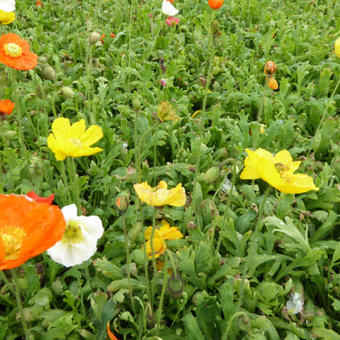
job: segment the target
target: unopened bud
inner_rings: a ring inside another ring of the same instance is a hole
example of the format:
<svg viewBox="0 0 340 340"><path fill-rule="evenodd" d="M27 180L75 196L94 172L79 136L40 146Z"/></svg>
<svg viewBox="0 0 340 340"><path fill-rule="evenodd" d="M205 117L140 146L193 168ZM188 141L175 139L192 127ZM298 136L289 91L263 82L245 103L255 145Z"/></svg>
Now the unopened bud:
<svg viewBox="0 0 340 340"><path fill-rule="evenodd" d="M102 35L99 33L95 31L91 33L89 37L89 41L91 45L94 44L101 39Z"/></svg>
<svg viewBox="0 0 340 340"><path fill-rule="evenodd" d="M116 200L116 205L120 211L124 211L127 210L127 209L129 205L129 200L127 196L121 196L123 197L118 197Z"/></svg>
<svg viewBox="0 0 340 340"><path fill-rule="evenodd" d="M74 92L72 88L68 87L63 87L61 90L61 94L63 98L68 99L72 98L74 96Z"/></svg>
<svg viewBox="0 0 340 340"><path fill-rule="evenodd" d="M177 272L177 276L173 275L169 278L167 286L169 294L173 297L175 298L179 298L182 294L184 289L184 283L180 275Z"/></svg>
<svg viewBox="0 0 340 340"><path fill-rule="evenodd" d="M268 87L271 89L275 91L276 89L277 91L279 87L277 82L275 78L274 77L270 77L268 81Z"/></svg>
<svg viewBox="0 0 340 340"><path fill-rule="evenodd" d="M264 69L264 73L267 74L271 75L274 74L277 70L276 64L272 61L268 61L265 65Z"/></svg>
<svg viewBox="0 0 340 340"><path fill-rule="evenodd" d="M54 70L50 65L46 65L43 70L43 77L46 79L53 81L56 79L56 74Z"/></svg>

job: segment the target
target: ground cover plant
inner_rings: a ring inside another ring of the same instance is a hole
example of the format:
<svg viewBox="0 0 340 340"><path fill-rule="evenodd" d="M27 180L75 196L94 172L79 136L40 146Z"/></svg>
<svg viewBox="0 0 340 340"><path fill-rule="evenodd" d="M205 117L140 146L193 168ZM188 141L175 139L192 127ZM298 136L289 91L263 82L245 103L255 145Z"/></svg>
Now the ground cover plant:
<svg viewBox="0 0 340 340"><path fill-rule="evenodd" d="M287 339L340 339L340 245L339 238L340 166L340 1L226 0L159 0L19 1L0 1L0 78L0 339L157 339L172 340Z"/></svg>

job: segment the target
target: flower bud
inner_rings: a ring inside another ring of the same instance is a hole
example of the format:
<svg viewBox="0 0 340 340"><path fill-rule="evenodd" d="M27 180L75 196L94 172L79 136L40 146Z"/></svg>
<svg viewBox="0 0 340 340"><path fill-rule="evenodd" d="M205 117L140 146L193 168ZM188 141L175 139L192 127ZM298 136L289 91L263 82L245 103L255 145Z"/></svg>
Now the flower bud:
<svg viewBox="0 0 340 340"><path fill-rule="evenodd" d="M270 77L268 81L268 87L273 90L274 90L274 91L279 89L278 83L277 82L275 78L274 77Z"/></svg>
<svg viewBox="0 0 340 340"><path fill-rule="evenodd" d="M56 79L56 74L54 70L50 65L46 65L43 70L43 77L46 79L53 81Z"/></svg>
<svg viewBox="0 0 340 340"><path fill-rule="evenodd" d="M116 204L117 208L121 211L123 211L127 210L127 209L129 205L129 200L127 196L125 194L124 196L118 197L116 200Z"/></svg>
<svg viewBox="0 0 340 340"><path fill-rule="evenodd" d="M102 35L99 33L95 31L91 33L89 37L89 41L91 45L94 44L101 39Z"/></svg>
<svg viewBox="0 0 340 340"><path fill-rule="evenodd" d="M264 73L267 74L271 75L274 74L277 70L276 64L272 61L268 61L265 65L264 69Z"/></svg>
<svg viewBox="0 0 340 340"><path fill-rule="evenodd" d="M69 99L73 97L74 96L74 92L72 88L68 87L63 87L61 90L61 94L64 99Z"/></svg>
<svg viewBox="0 0 340 340"><path fill-rule="evenodd" d="M169 278L167 286L168 291L170 295L174 298L178 298L182 295L184 288L184 283L180 275L177 272L177 276L173 275Z"/></svg>

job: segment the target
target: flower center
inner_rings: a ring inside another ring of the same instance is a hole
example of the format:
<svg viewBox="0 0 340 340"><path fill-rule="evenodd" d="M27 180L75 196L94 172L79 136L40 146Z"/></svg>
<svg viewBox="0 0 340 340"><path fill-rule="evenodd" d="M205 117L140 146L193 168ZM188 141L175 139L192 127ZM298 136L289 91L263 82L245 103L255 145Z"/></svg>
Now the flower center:
<svg viewBox="0 0 340 340"><path fill-rule="evenodd" d="M84 145L82 143L79 139L75 138L71 138L70 141L71 143L80 148Z"/></svg>
<svg viewBox="0 0 340 340"><path fill-rule="evenodd" d="M0 230L0 236L4 245L5 256L5 260L15 260L19 257L19 253L21 249L23 242L24 239L27 234L26 233L21 227L13 226L6 226Z"/></svg>
<svg viewBox="0 0 340 340"><path fill-rule="evenodd" d="M70 243L79 243L83 241L84 237L84 236L81 229L79 225L80 223L77 221L72 221L72 220L68 222L68 223L62 239L62 242L67 244Z"/></svg>
<svg viewBox="0 0 340 340"><path fill-rule="evenodd" d="M290 168L289 166L282 163L275 163L274 165L276 169L277 169L281 176L283 176L285 172L287 172Z"/></svg>
<svg viewBox="0 0 340 340"><path fill-rule="evenodd" d="M21 56L22 54L22 49L18 44L14 43L7 43L9 44L5 44L4 47L5 54L11 57L16 58Z"/></svg>

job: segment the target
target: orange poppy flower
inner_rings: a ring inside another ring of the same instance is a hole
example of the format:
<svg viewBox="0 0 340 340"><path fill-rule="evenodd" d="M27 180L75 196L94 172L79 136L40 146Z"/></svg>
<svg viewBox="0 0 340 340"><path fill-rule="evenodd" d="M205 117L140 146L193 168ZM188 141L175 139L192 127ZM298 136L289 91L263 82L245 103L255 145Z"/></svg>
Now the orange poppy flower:
<svg viewBox="0 0 340 340"><path fill-rule="evenodd" d="M208 2L209 6L213 9L218 9L223 5L224 1L225 0L208 0Z"/></svg>
<svg viewBox="0 0 340 340"><path fill-rule="evenodd" d="M6 100L0 100L0 116L9 115L13 112L15 105L15 103L14 103L8 99L4 99Z"/></svg>
<svg viewBox="0 0 340 340"><path fill-rule="evenodd" d="M3 34L0 38L0 62L8 66L17 70L29 70L34 68L37 64L38 56L30 51L29 45L27 41L22 39L17 35L13 33L9 33L7 34Z"/></svg>
<svg viewBox="0 0 340 340"><path fill-rule="evenodd" d="M274 77L270 77L268 81L268 87L273 90L275 91L279 89L279 87L278 83Z"/></svg>
<svg viewBox="0 0 340 340"><path fill-rule="evenodd" d="M12 195L0 194L0 270L11 269L19 266L31 258L38 255L51 247L57 242L62 239L66 224L62 211L59 207L45 203L39 203L30 199L23 195Z"/></svg>
<svg viewBox="0 0 340 340"><path fill-rule="evenodd" d="M36 0L35 6L37 7L39 7L43 8L43 3L42 2L38 0L37 2Z"/></svg>

